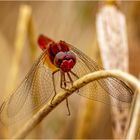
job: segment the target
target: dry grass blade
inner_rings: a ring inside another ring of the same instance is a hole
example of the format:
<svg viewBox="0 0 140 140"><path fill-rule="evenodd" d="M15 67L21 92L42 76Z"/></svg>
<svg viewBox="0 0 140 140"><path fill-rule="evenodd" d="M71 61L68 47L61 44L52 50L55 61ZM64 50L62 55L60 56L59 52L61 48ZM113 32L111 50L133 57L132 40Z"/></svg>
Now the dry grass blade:
<svg viewBox="0 0 140 140"><path fill-rule="evenodd" d="M102 78L113 77L119 79L120 79L129 83L140 92L140 84L138 80L134 77L129 74L116 70L112 70L104 71L106 70L102 70L100 71L94 72L86 75L74 82L72 87L68 90L66 91L62 91L62 92L57 94L53 101L52 105L50 100L50 102L49 102L33 116L23 127L20 132L19 132L13 137L16 138L25 138L30 131L36 126L59 104L69 96L75 91L80 88L93 81Z"/></svg>
<svg viewBox="0 0 140 140"><path fill-rule="evenodd" d="M132 113L130 114L131 116L129 124L128 129L126 136L127 139L137 139L138 133L139 133L140 123L140 91L138 94L137 92L136 98L136 102L135 100L134 106L132 110Z"/></svg>
<svg viewBox="0 0 140 140"><path fill-rule="evenodd" d="M136 91L133 102L129 115L129 117L127 129L128 129L126 134L126 138L129 139L134 139L138 138L139 131L140 125L140 116L139 118L140 114L140 92L138 91Z"/></svg>
<svg viewBox="0 0 140 140"><path fill-rule="evenodd" d="M7 78L8 76L7 84L6 82L5 90L6 96L11 92L16 85L17 76L19 71L21 57L23 48L24 48L24 42L26 35L28 23L29 19L31 15L31 8L25 5L23 6L21 6L19 11L19 15L16 31L16 37L15 39L14 50L15 48L14 52L11 65L11 68L9 72ZM8 136L10 132L10 131L9 129L8 132Z"/></svg>
<svg viewBox="0 0 140 140"><path fill-rule="evenodd" d="M28 22L31 15L31 11L30 7L26 6L21 6L20 11L19 19L17 25L17 30L15 44L15 49L12 61L11 67L8 78L9 77L6 86L7 84L6 89L6 93L10 93L8 92L14 89L12 88L15 87L15 82L17 78L17 74L19 70L19 65L21 57L22 51L24 46L24 42L26 35Z"/></svg>
<svg viewBox="0 0 140 140"><path fill-rule="evenodd" d="M32 60L33 62L36 57L37 43L36 39L37 41L37 34L36 36L33 22L32 15L29 20L28 27L28 34L30 46L31 51L32 55L31 58L32 56Z"/></svg>
<svg viewBox="0 0 140 140"><path fill-rule="evenodd" d="M15 49L14 52L12 60L11 68L8 75L8 78L6 86L6 94L7 94L12 91L15 86L16 86L16 82L20 67L20 63L23 51L25 44L27 34L29 36L30 50L31 48L32 62L35 59L36 49L37 48L36 43L36 38L33 26L32 17L32 8L30 6L26 5L21 5L19 11L19 16L17 25L15 41L14 48ZM12 130L9 129L8 131L10 134Z"/></svg>
<svg viewBox="0 0 140 140"><path fill-rule="evenodd" d="M127 72L128 70L128 46L127 39L126 24L125 15L121 12L119 8L113 4L111 5L105 5L102 7L97 15L96 23L97 29L98 40L99 42L102 60L103 60L103 64L105 69L118 69ZM126 127L127 118L129 113L129 110L125 110L120 112L120 109L121 108L114 108L116 109L111 109L112 123L113 137L116 138L123 138L124 136L124 131ZM125 121L120 121L123 119ZM122 110L123 110L123 108L121 109Z"/></svg>

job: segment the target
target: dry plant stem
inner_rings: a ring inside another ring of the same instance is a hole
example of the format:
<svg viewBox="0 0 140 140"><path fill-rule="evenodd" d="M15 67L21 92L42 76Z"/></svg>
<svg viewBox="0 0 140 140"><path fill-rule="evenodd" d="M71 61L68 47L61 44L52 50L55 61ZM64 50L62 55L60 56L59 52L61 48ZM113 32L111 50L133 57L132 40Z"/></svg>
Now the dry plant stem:
<svg viewBox="0 0 140 140"><path fill-rule="evenodd" d="M30 46L32 56L32 60L33 62L36 57L37 44L36 39L37 41L37 37L34 30L34 26L33 22L32 17L30 17L28 25L28 34Z"/></svg>
<svg viewBox="0 0 140 140"><path fill-rule="evenodd" d="M29 42L30 49L31 55L31 62L35 62L34 61L36 57L37 47L38 49L37 45L37 41L35 40L37 40L37 36L35 31L34 24L32 16L32 12L28 21L27 30L27 35ZM34 131L35 132L31 135L37 138L41 136L43 134L41 133L43 129L42 130L42 125L41 125ZM36 99L31 99L31 101L33 105L39 103L40 99L39 100L40 96L39 96L36 101ZM40 134L39 132L40 130Z"/></svg>
<svg viewBox="0 0 140 140"><path fill-rule="evenodd" d="M123 80L129 83L140 92L140 84L138 80L134 77L129 74L116 70L103 70L95 72L86 75L77 80L73 83L73 87L72 87L67 91L63 91L56 95L51 105L51 101L47 103L42 108L42 109L35 114L25 125L21 130L21 131L16 134L13 138L25 138L30 131L38 124L42 121L44 117L45 117L59 104L69 96L75 91L80 88L93 81L102 78L112 77Z"/></svg>
<svg viewBox="0 0 140 140"><path fill-rule="evenodd" d="M12 60L11 65L11 67L7 76L7 80L8 79L6 83L5 90L6 96L8 96L11 90L12 91L13 89L16 85L16 81L19 69L22 52L24 46L24 42L26 35L28 22L31 15L31 11L30 7L26 6L21 6L20 8L18 21L16 31L16 35L14 47L14 51ZM8 129L7 133L5 136L9 135L9 129Z"/></svg>
<svg viewBox="0 0 140 140"><path fill-rule="evenodd" d="M76 116L76 126L74 138L77 139L84 139L88 138L90 134L93 133L92 135L95 135L93 134L95 133L91 132L92 130L89 130L89 128L93 127L93 130L97 129L98 129L94 122L94 121L98 122L99 121L98 117L102 115L100 113L97 117L96 115L94 116L90 114L94 114L98 112L96 112L96 108L98 108L97 104L95 103L97 102L93 102L90 100L84 100L84 98L81 98L83 99L79 101L80 106L79 107L81 108L82 106L82 110L80 108L79 110L77 115ZM91 54L92 51L92 55L90 56L94 56L94 60L96 60L96 61L99 65L103 65L101 63L101 58L99 54L98 56L99 50L99 48L97 44L97 40L96 36L94 36L93 41L94 44L92 46L88 51L88 52L86 53ZM106 113L102 111L100 111L103 113ZM92 123L93 121L93 125Z"/></svg>
<svg viewBox="0 0 140 140"><path fill-rule="evenodd" d="M136 98L136 102L135 100L134 106L132 110L130 121L128 128L127 135L126 133L126 138L131 140L132 139L137 139L138 133L139 133L140 123L140 91L138 94L137 92Z"/></svg>
<svg viewBox="0 0 140 140"><path fill-rule="evenodd" d="M96 102L94 103L95 102L91 102L91 100L86 100L84 103L84 98L80 104L80 107L82 107L82 110L79 111L77 122L76 131L75 136L76 134L75 138L78 139L84 139L88 138L91 133L90 129L88 128L91 128L92 124L92 122L96 121L96 117L94 120L94 116L93 115L91 115L97 113L95 112ZM80 117L81 114L81 119Z"/></svg>
<svg viewBox="0 0 140 140"><path fill-rule="evenodd" d="M100 47L101 53L102 58L104 66L102 66L106 69L118 69L124 71L128 71L128 44L127 39L126 24L125 15L121 12L119 8L118 8L112 3L112 5L105 5L101 8L99 13L97 14L97 18L96 23L98 39ZM116 108L111 108L111 113L112 123L114 124L112 127L113 137L116 138L123 138L124 136L124 130L126 127L127 120L128 118L129 110L124 110L120 112L120 109L122 108ZM126 118L125 119L124 121L120 121L124 119L122 118ZM114 1L108 0L111 2L113 2Z"/></svg>
<svg viewBox="0 0 140 140"><path fill-rule="evenodd" d="M20 13L17 25L16 37L15 42L15 49L14 54L12 60L11 68L8 76L8 80L6 86L6 93L9 93L15 86L16 81L18 72L19 70L19 65L21 57L22 52L24 45L24 43L26 35L28 22L31 15L31 11L30 7L26 6L21 6L20 9Z"/></svg>
<svg viewBox="0 0 140 140"><path fill-rule="evenodd" d="M34 61L37 47L36 42L36 37L33 25L32 18L32 11L31 7L26 5L22 5L20 8L19 12L19 16L18 20L17 27L15 43L15 49L13 57L12 64L9 74L10 79L8 79L6 90L6 94L7 93L13 89L14 86L15 88L16 82L16 81L19 70L20 65L19 64L21 59L22 53L24 46L26 38L27 34L28 35L30 46L31 52L32 58L31 56L31 61ZM32 101L34 105L34 100L32 100Z"/></svg>
<svg viewBox="0 0 140 140"><path fill-rule="evenodd" d="M133 101L129 114L129 118L127 126L127 130L128 129L126 134L125 135L126 138L129 139L139 138L138 135L140 127L140 118L139 120L140 116L139 118L140 114L140 92L138 91L136 91L134 97Z"/></svg>

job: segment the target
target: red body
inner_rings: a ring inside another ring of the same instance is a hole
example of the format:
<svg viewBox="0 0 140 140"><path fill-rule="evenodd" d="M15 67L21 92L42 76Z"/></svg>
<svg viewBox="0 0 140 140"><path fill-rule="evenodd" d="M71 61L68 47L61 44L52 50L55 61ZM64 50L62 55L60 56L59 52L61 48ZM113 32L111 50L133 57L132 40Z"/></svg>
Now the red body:
<svg viewBox="0 0 140 140"><path fill-rule="evenodd" d="M42 50L46 50L47 48L47 55L48 55L50 60L52 64L56 66L56 67L61 69L64 72L68 72L72 69L76 62L76 57L74 53L70 51L68 44L63 41L59 41L58 43L55 42L51 39L43 35L40 35L38 41L38 43L40 47Z"/></svg>

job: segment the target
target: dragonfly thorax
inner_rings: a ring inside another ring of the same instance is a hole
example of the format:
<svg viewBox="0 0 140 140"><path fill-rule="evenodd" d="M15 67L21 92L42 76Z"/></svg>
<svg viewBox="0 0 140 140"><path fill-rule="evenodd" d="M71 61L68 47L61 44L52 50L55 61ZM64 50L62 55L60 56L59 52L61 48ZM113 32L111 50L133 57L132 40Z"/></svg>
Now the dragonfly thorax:
<svg viewBox="0 0 140 140"><path fill-rule="evenodd" d="M59 68L64 72L69 72L74 66L76 62L76 57L74 53L70 51L66 52L62 52L62 51L58 53L57 53L54 59L54 65Z"/></svg>

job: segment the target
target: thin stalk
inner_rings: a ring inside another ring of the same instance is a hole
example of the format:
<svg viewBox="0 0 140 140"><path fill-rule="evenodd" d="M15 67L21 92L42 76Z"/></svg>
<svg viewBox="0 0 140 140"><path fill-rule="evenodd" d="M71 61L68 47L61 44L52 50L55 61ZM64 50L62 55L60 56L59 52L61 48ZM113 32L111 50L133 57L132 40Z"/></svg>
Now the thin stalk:
<svg viewBox="0 0 140 140"><path fill-rule="evenodd" d="M15 83L16 83L17 76L19 69L22 52L24 46L27 30L28 22L31 15L31 11L30 7L29 7L25 5L20 7L19 16L17 26L16 33L14 52L12 60L11 68L9 72L8 80L6 86L6 93L7 93L12 90L13 90L13 87L15 87Z"/></svg>
<svg viewBox="0 0 140 140"><path fill-rule="evenodd" d="M19 139L20 138L25 138L29 133L30 132L52 111L53 111L58 104L59 104L69 96L75 91L80 88L93 81L102 78L112 77L123 80L124 81L129 83L130 84L140 92L140 82L133 76L124 72L122 72L118 70L100 70L102 71L97 71L86 75L82 77L74 82L72 87L68 90L64 91L61 91L61 92L57 94L52 103L50 101L39 110L23 127L13 138ZM134 123L136 123L135 121Z"/></svg>
<svg viewBox="0 0 140 140"><path fill-rule="evenodd" d="M5 90L6 96L9 96L9 94L13 89L16 85L17 76L19 71L21 58L24 46L26 35L28 23L29 19L31 15L31 8L25 5L23 5L22 7L21 5L19 12L19 16L17 24L16 33L14 48L13 59L12 57L11 67L7 76L7 80L8 79L6 83ZM5 136L9 135L9 131L11 133L8 128L7 134L5 134Z"/></svg>
<svg viewBox="0 0 140 140"><path fill-rule="evenodd" d="M36 57L37 43L37 36L35 32L33 21L32 16L31 16L29 20L28 27L28 34L30 46L31 52L32 57L31 55L31 60L34 61Z"/></svg>
<svg viewBox="0 0 140 140"><path fill-rule="evenodd" d="M136 94L136 100L134 104L134 106L132 110L130 116L131 114L130 118L131 116L130 120L127 132L126 137L128 140L135 139L137 138L139 132L140 124L140 92Z"/></svg>
<svg viewBox="0 0 140 140"><path fill-rule="evenodd" d="M116 4L115 6L115 0L107 0L106 3L108 4L103 5L99 12L98 12L96 20L97 34L99 44L101 53L101 55L103 62L103 67L106 69L118 69L123 71L128 72L128 45L126 27L126 23L125 16L117 6ZM125 130L129 112L129 108L128 110L124 110L121 108L111 108L111 113L112 123L113 125L112 125L113 137L116 138L123 138ZM120 117L125 118L127 118L123 121L120 121ZM120 113L120 109L124 111L122 111Z"/></svg>

